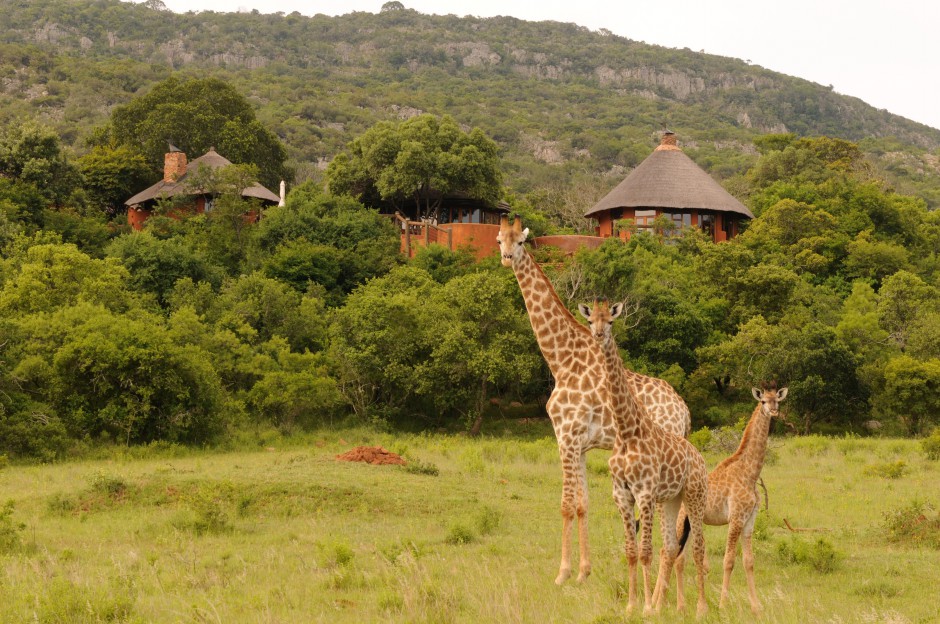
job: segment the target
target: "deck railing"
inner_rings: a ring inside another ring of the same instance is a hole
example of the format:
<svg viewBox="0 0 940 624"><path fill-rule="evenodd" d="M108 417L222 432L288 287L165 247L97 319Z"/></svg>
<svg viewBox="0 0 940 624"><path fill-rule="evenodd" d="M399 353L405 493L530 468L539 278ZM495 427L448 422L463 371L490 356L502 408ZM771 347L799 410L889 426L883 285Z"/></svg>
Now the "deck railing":
<svg viewBox="0 0 940 624"><path fill-rule="evenodd" d="M453 236L450 229L441 227L431 223L422 221L409 221L398 212L394 216L396 223L400 229L402 237L402 250L409 258L413 257L415 247L426 246L435 243L442 245L453 251Z"/></svg>

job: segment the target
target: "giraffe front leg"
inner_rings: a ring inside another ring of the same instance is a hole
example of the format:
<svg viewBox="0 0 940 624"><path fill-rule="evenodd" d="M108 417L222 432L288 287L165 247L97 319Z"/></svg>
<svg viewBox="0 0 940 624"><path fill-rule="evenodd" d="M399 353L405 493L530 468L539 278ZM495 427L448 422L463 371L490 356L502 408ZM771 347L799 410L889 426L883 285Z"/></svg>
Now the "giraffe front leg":
<svg viewBox="0 0 940 624"><path fill-rule="evenodd" d="M643 568L644 600L644 615L651 615L653 611L653 605L651 585L652 539L653 505L651 497L647 496L639 501L641 529L641 540L639 554L640 562Z"/></svg>
<svg viewBox="0 0 940 624"><path fill-rule="evenodd" d="M587 515L588 505L587 475L586 468L586 454L582 454L580 460L577 515L579 534L579 543L580 553L579 574L577 578L578 583L584 582L591 573L591 567L589 547Z"/></svg>
<svg viewBox="0 0 940 624"><path fill-rule="evenodd" d="M625 554L628 564L628 602L626 610L628 614L632 613L636 607L637 599L636 583L637 579L637 555L636 532L634 517L634 508L635 502L629 489L614 475L613 497L621 515L624 529L625 549Z"/></svg>
<svg viewBox="0 0 940 624"><path fill-rule="evenodd" d="M751 541L752 536L751 532L745 532L742 541L743 561L747 579L749 595L753 615L760 615L762 608L758 598L755 585L754 572L754 560Z"/></svg>
<svg viewBox="0 0 940 624"><path fill-rule="evenodd" d="M725 608L729 594L731 577L736 557L737 543L742 530L742 523L740 518L733 517L729 523L729 527L724 558L724 573L721 593L720 597L719 608Z"/></svg>
<svg viewBox="0 0 940 624"><path fill-rule="evenodd" d="M556 585L562 585L571 575L571 535L572 523L576 515L577 507L579 458L575 456L575 451L571 449L560 449L563 473L563 483L561 505L561 513L563 522L562 531L562 552L558 575L555 580Z"/></svg>

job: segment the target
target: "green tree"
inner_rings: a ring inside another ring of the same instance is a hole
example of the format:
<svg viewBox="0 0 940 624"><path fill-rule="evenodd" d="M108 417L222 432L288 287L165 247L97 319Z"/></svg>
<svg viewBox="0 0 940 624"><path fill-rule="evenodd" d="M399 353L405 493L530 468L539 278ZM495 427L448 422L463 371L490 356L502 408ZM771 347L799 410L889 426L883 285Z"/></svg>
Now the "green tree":
<svg viewBox="0 0 940 624"><path fill-rule="evenodd" d="M702 368L700 374L712 378L728 377L738 389L749 388L765 381L776 380L780 386L790 386L789 410L794 414L798 430L805 434L821 423L839 426L850 426L860 423L867 412L868 393L857 376L857 359L832 329L816 321L800 326L770 324L760 315L741 326L740 330L732 339L699 349Z"/></svg>
<svg viewBox="0 0 940 624"><path fill-rule="evenodd" d="M905 354L890 360L885 367L883 383L874 397L873 403L878 412L901 423L909 435L923 434L932 425L940 424L940 359L935 358L925 361L917 360Z"/></svg>
<svg viewBox="0 0 940 624"><path fill-rule="evenodd" d="M440 286L423 270L408 266L394 268L387 275L371 280L358 288L348 297L344 306L336 311L330 330L330 356L334 364L340 391L359 419L397 420L429 411L420 405L422 400L417 391L421 383L419 367L430 359L433 345L428 336L423 309Z"/></svg>
<svg viewBox="0 0 940 624"><path fill-rule="evenodd" d="M910 334L918 319L931 312L937 312L940 307L940 294L937 289L926 283L919 277L907 271L902 270L884 279L879 294L878 311L881 327L888 332L890 340L903 351L906 347Z"/></svg>
<svg viewBox="0 0 940 624"><path fill-rule="evenodd" d="M34 245L14 253L4 264L7 277L0 287L0 315L30 314L36 312L50 312L60 307L74 305L80 302L96 303L117 311L127 310L135 301L127 290L128 272L115 257L102 260L94 259L81 252L72 244L55 244L47 243Z"/></svg>
<svg viewBox="0 0 940 624"><path fill-rule="evenodd" d="M251 105L231 84L218 78L186 79L171 76L127 104L115 109L111 119L110 136L116 145L129 147L143 154L154 173L162 172L164 157L170 141L192 157L204 154L211 146L234 163L255 165L258 169L260 182L269 188L275 188L281 180L293 180L293 173L286 165L287 153L277 136L259 122Z"/></svg>
<svg viewBox="0 0 940 624"><path fill-rule="evenodd" d="M224 427L223 393L206 353L194 347L173 345L159 317L139 312L133 316L113 313L100 306L81 303L46 315L32 315L19 321L20 355L12 373L30 394L51 405L73 437L108 435L128 444L164 439L186 442L207 441Z"/></svg>
<svg viewBox="0 0 940 624"><path fill-rule="evenodd" d="M177 280L187 277L196 282L203 281L211 282L217 285L221 283L222 271L190 248L182 238L160 239L147 232L141 232L124 235L114 240L108 248L108 254L119 259L129 273L129 284L139 292L152 294L161 305L165 306Z"/></svg>
<svg viewBox="0 0 940 624"><path fill-rule="evenodd" d="M7 177L21 181L34 187L49 203L60 206L72 203L80 203L80 199L74 196L83 181L81 175L77 167L68 160L62 149L59 136L52 130L31 121L23 123L13 123L0 129L0 178Z"/></svg>
<svg viewBox="0 0 940 624"><path fill-rule="evenodd" d="M310 283L320 284L329 292L331 304L341 304L344 295L368 279L384 274L400 261L400 237L390 221L348 196L336 196L324 193L315 185L307 184L294 189L288 198L286 206L268 209L255 231L255 243L266 274L288 282L300 291L305 291Z"/></svg>
<svg viewBox="0 0 940 624"><path fill-rule="evenodd" d="M497 145L476 127L468 133L461 130L453 118L423 114L401 123L381 122L350 143L345 151L333 160L326 171L331 193L348 194L358 198L368 205L375 205L381 200L389 202L398 210L406 204L413 205L418 217L437 218L442 196L460 194L492 204L498 201L502 192Z"/></svg>
<svg viewBox="0 0 940 624"><path fill-rule="evenodd" d="M273 360L277 365L274 370L265 371L247 394L248 407L254 415L273 424L288 433L297 427L311 427L333 422L343 402L335 381L329 374L322 357L307 352L300 354L290 351L286 342L276 340L265 347L273 352Z"/></svg>
<svg viewBox="0 0 940 624"><path fill-rule="evenodd" d="M103 211L111 217L125 211L124 201L148 185L152 178L152 170L143 155L126 145L116 147L106 146L97 146L78 160L78 166L84 178L84 187L88 194L91 205Z"/></svg>
<svg viewBox="0 0 940 624"><path fill-rule="evenodd" d="M460 415L472 434L479 434L490 397L513 388L519 391L539 379L544 364L535 343L528 317L517 301L515 280L501 272L480 272L453 278L433 294L427 304L421 307L426 331L434 338L430 358L419 366L419 392L431 397L440 414L455 413Z"/></svg>

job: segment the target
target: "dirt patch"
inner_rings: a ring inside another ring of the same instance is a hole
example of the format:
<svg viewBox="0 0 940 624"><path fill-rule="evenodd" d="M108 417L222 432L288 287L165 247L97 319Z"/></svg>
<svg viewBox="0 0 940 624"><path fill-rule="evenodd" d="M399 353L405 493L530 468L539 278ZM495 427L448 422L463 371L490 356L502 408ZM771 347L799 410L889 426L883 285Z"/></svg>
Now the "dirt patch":
<svg viewBox="0 0 940 624"><path fill-rule="evenodd" d="M373 447L359 446L347 452L336 456L336 459L342 461L354 461L363 462L375 465L386 465L390 464L399 465L405 465L406 463L402 457L379 446Z"/></svg>

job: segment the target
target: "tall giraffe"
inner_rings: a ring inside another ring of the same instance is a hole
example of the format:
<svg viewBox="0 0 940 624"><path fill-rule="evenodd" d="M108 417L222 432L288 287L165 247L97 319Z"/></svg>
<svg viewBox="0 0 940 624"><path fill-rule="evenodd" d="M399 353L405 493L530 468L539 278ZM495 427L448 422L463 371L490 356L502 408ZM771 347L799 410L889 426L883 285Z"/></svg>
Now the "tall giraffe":
<svg viewBox="0 0 940 624"><path fill-rule="evenodd" d="M709 488L704 523L713 526L729 525L724 562L724 573L719 608L724 607L727 600L736 554L738 539L742 538L742 556L746 573L752 613L759 614L761 607L756 591L754 577L754 561L751 544L755 521L759 510L759 499L757 484L765 458L771 420L779 415L779 405L787 397L788 388L777 389L774 383L761 388L752 388L752 393L758 404L754 409L736 452L718 465L708 476ZM678 602L683 603L683 578L684 558L681 553L676 563Z"/></svg>
<svg viewBox="0 0 940 624"><path fill-rule="evenodd" d="M518 216L510 226L507 216L502 217L498 236L502 265L512 267L519 284L538 344L555 380L555 385L546 407L558 442L563 474L561 510L563 520L561 564L555 582L559 585L569 578L571 571L570 541L573 519L578 518L580 561L578 580L583 581L591 571L587 527L588 495L586 481L586 453L592 449L613 449L617 427L607 407L608 390L604 378L603 356L587 328L576 320L560 300L548 278L523 246L528 234ZM636 386L644 388L643 400L652 417L659 425L680 435L687 435L690 426L689 410L667 382L635 374Z"/></svg>
<svg viewBox="0 0 940 624"><path fill-rule="evenodd" d="M637 398L624 369L612 332L613 321L620 316L623 307L620 303L610 306L605 302L595 302L593 309L581 304L578 309L588 320L591 333L603 351L611 410L617 422L618 434L609 464L613 482L613 494L623 520L629 570L628 613L636 607L637 559L643 565L644 599L644 615L661 610L673 565L680 548L675 529L680 509L683 505L688 512L699 589L697 611L699 617L708 611L705 593L705 547L702 527L707 495L708 475L704 459L689 441L654 424ZM661 526L663 539L658 576L654 592L650 593L650 570L652 559L652 525L654 504L662 508ZM635 533L634 504L640 506L641 544L638 554Z"/></svg>

